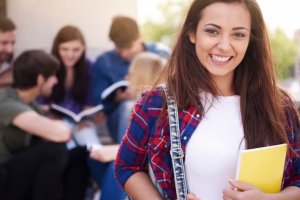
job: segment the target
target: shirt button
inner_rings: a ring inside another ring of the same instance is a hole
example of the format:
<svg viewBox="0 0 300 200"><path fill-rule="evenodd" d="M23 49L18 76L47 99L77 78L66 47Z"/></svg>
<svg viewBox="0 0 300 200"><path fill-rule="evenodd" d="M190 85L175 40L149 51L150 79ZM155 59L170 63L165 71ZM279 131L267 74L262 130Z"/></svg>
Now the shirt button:
<svg viewBox="0 0 300 200"><path fill-rule="evenodd" d="M187 140L187 136L185 136L184 135L183 140Z"/></svg>
<svg viewBox="0 0 300 200"><path fill-rule="evenodd" d="M198 118L201 116L198 114L195 116Z"/></svg>

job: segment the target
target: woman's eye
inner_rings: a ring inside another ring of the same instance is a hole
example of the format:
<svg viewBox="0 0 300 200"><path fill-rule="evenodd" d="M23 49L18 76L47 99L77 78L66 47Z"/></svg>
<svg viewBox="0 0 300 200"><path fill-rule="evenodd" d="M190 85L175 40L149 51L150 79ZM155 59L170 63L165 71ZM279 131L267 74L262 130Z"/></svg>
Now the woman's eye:
<svg viewBox="0 0 300 200"><path fill-rule="evenodd" d="M218 34L217 30L213 29L206 29L205 32L216 35L217 34Z"/></svg>
<svg viewBox="0 0 300 200"><path fill-rule="evenodd" d="M235 33L234 35L237 37L245 37L245 34L241 33Z"/></svg>

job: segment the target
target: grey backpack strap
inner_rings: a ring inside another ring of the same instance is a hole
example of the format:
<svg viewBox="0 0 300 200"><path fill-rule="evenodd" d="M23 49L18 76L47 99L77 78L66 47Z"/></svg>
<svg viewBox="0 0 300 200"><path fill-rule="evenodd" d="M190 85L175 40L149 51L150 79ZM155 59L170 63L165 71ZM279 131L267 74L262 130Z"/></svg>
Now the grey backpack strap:
<svg viewBox="0 0 300 200"><path fill-rule="evenodd" d="M166 96L169 121L170 131L171 148L170 152L172 160L174 177L175 181L176 192L177 196L177 200L186 200L187 198L187 186L185 172L183 159L184 155L183 151L181 147L180 136L179 122L178 113L178 109L177 104L174 98L169 92L167 86L165 84L162 86Z"/></svg>

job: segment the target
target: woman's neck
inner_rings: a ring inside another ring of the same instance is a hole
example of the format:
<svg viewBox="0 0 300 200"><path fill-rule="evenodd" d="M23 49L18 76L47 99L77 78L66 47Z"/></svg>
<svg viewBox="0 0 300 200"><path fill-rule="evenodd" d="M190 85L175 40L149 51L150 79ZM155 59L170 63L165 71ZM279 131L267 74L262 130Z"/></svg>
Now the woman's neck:
<svg viewBox="0 0 300 200"><path fill-rule="evenodd" d="M68 89L72 87L74 82L74 71L73 67L70 67L66 68L66 74L65 83L65 87Z"/></svg>
<svg viewBox="0 0 300 200"><path fill-rule="evenodd" d="M218 78L213 78L214 81L216 85L218 91L218 95L223 96L231 96L235 95L235 93L233 87L233 79L227 79L220 77L222 78L220 78L216 77Z"/></svg>

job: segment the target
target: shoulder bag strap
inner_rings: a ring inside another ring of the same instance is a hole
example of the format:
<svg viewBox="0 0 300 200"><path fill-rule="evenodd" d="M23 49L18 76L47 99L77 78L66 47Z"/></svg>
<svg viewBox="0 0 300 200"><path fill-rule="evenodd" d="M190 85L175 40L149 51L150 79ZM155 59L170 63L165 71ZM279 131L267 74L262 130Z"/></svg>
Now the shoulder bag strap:
<svg viewBox="0 0 300 200"><path fill-rule="evenodd" d="M170 152L172 160L174 177L175 181L176 192L177 196L177 200L186 200L187 198L187 186L185 174L184 164L183 159L184 155L183 151L181 147L180 136L179 122L178 113L178 109L177 104L175 100L172 95L171 96L169 92L166 84L163 84L163 89L165 93L167 101L167 105L169 121L170 131L171 148Z"/></svg>

